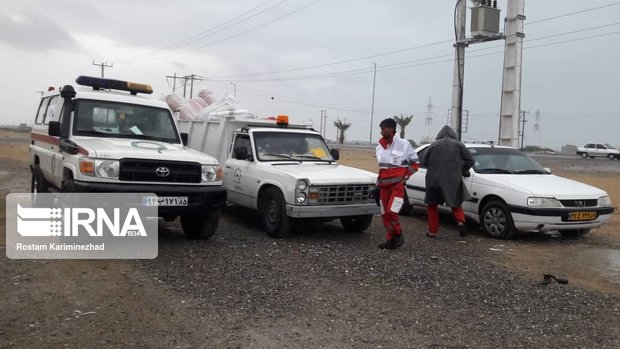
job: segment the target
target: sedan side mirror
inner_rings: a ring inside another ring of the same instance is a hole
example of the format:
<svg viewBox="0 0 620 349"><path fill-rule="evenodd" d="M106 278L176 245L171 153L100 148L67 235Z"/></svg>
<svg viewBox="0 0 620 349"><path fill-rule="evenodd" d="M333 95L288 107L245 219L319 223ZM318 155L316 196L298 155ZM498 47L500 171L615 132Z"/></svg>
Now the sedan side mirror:
<svg viewBox="0 0 620 349"><path fill-rule="evenodd" d="M335 160L339 160L340 156L339 155L339 149L330 149L330 152L332 156L334 159Z"/></svg>
<svg viewBox="0 0 620 349"><path fill-rule="evenodd" d="M544 169L547 173L551 174L552 172L550 168L546 167Z"/></svg>

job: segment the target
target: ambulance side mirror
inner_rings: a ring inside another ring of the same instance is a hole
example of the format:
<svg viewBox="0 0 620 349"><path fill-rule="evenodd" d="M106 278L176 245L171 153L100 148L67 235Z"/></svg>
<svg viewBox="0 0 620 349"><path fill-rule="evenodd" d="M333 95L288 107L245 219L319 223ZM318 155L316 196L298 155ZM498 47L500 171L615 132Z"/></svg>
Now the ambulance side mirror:
<svg viewBox="0 0 620 349"><path fill-rule="evenodd" d="M185 146L187 146L188 142L188 133L180 133L182 144Z"/></svg>
<svg viewBox="0 0 620 349"><path fill-rule="evenodd" d="M335 160L339 160L340 156L339 155L339 149L330 149L330 152L332 156L334 159Z"/></svg>
<svg viewBox="0 0 620 349"><path fill-rule="evenodd" d="M51 136L56 137L60 136L60 122L56 121L50 121L48 125L48 135Z"/></svg>

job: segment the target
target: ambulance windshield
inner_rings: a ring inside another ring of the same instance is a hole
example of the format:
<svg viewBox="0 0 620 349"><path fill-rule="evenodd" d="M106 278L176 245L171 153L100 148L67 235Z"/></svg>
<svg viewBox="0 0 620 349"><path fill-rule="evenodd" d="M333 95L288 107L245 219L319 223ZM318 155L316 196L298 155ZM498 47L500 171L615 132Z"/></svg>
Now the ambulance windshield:
<svg viewBox="0 0 620 349"><path fill-rule="evenodd" d="M180 143L171 113L166 109L140 105L94 100L76 100L73 128L73 134L77 136L87 136L106 137L147 139L172 143Z"/></svg>

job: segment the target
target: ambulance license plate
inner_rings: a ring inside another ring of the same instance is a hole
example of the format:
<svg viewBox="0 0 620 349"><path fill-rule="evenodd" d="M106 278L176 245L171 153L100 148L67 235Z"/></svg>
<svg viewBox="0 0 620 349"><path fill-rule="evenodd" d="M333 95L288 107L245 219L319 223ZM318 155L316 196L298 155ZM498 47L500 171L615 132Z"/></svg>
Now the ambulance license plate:
<svg viewBox="0 0 620 349"><path fill-rule="evenodd" d="M178 197L150 196L152 197L145 197L145 205L148 206L187 206L188 202L188 198L186 196Z"/></svg>

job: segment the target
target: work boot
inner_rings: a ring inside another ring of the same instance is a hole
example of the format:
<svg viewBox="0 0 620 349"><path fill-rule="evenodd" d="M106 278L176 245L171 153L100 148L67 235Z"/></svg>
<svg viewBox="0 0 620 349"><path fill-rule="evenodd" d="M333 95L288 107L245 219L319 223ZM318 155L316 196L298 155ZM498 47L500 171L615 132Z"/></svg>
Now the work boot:
<svg viewBox="0 0 620 349"><path fill-rule="evenodd" d="M396 243L395 243L394 239L390 239L392 240L387 240L383 243L382 243L377 246L381 249L396 249L397 247Z"/></svg>
<svg viewBox="0 0 620 349"><path fill-rule="evenodd" d="M402 234L398 235L396 235L394 239L395 247L398 248L404 245L404 238Z"/></svg>
<svg viewBox="0 0 620 349"><path fill-rule="evenodd" d="M457 225L460 237L466 237L467 235L467 231L464 223L460 222Z"/></svg>

